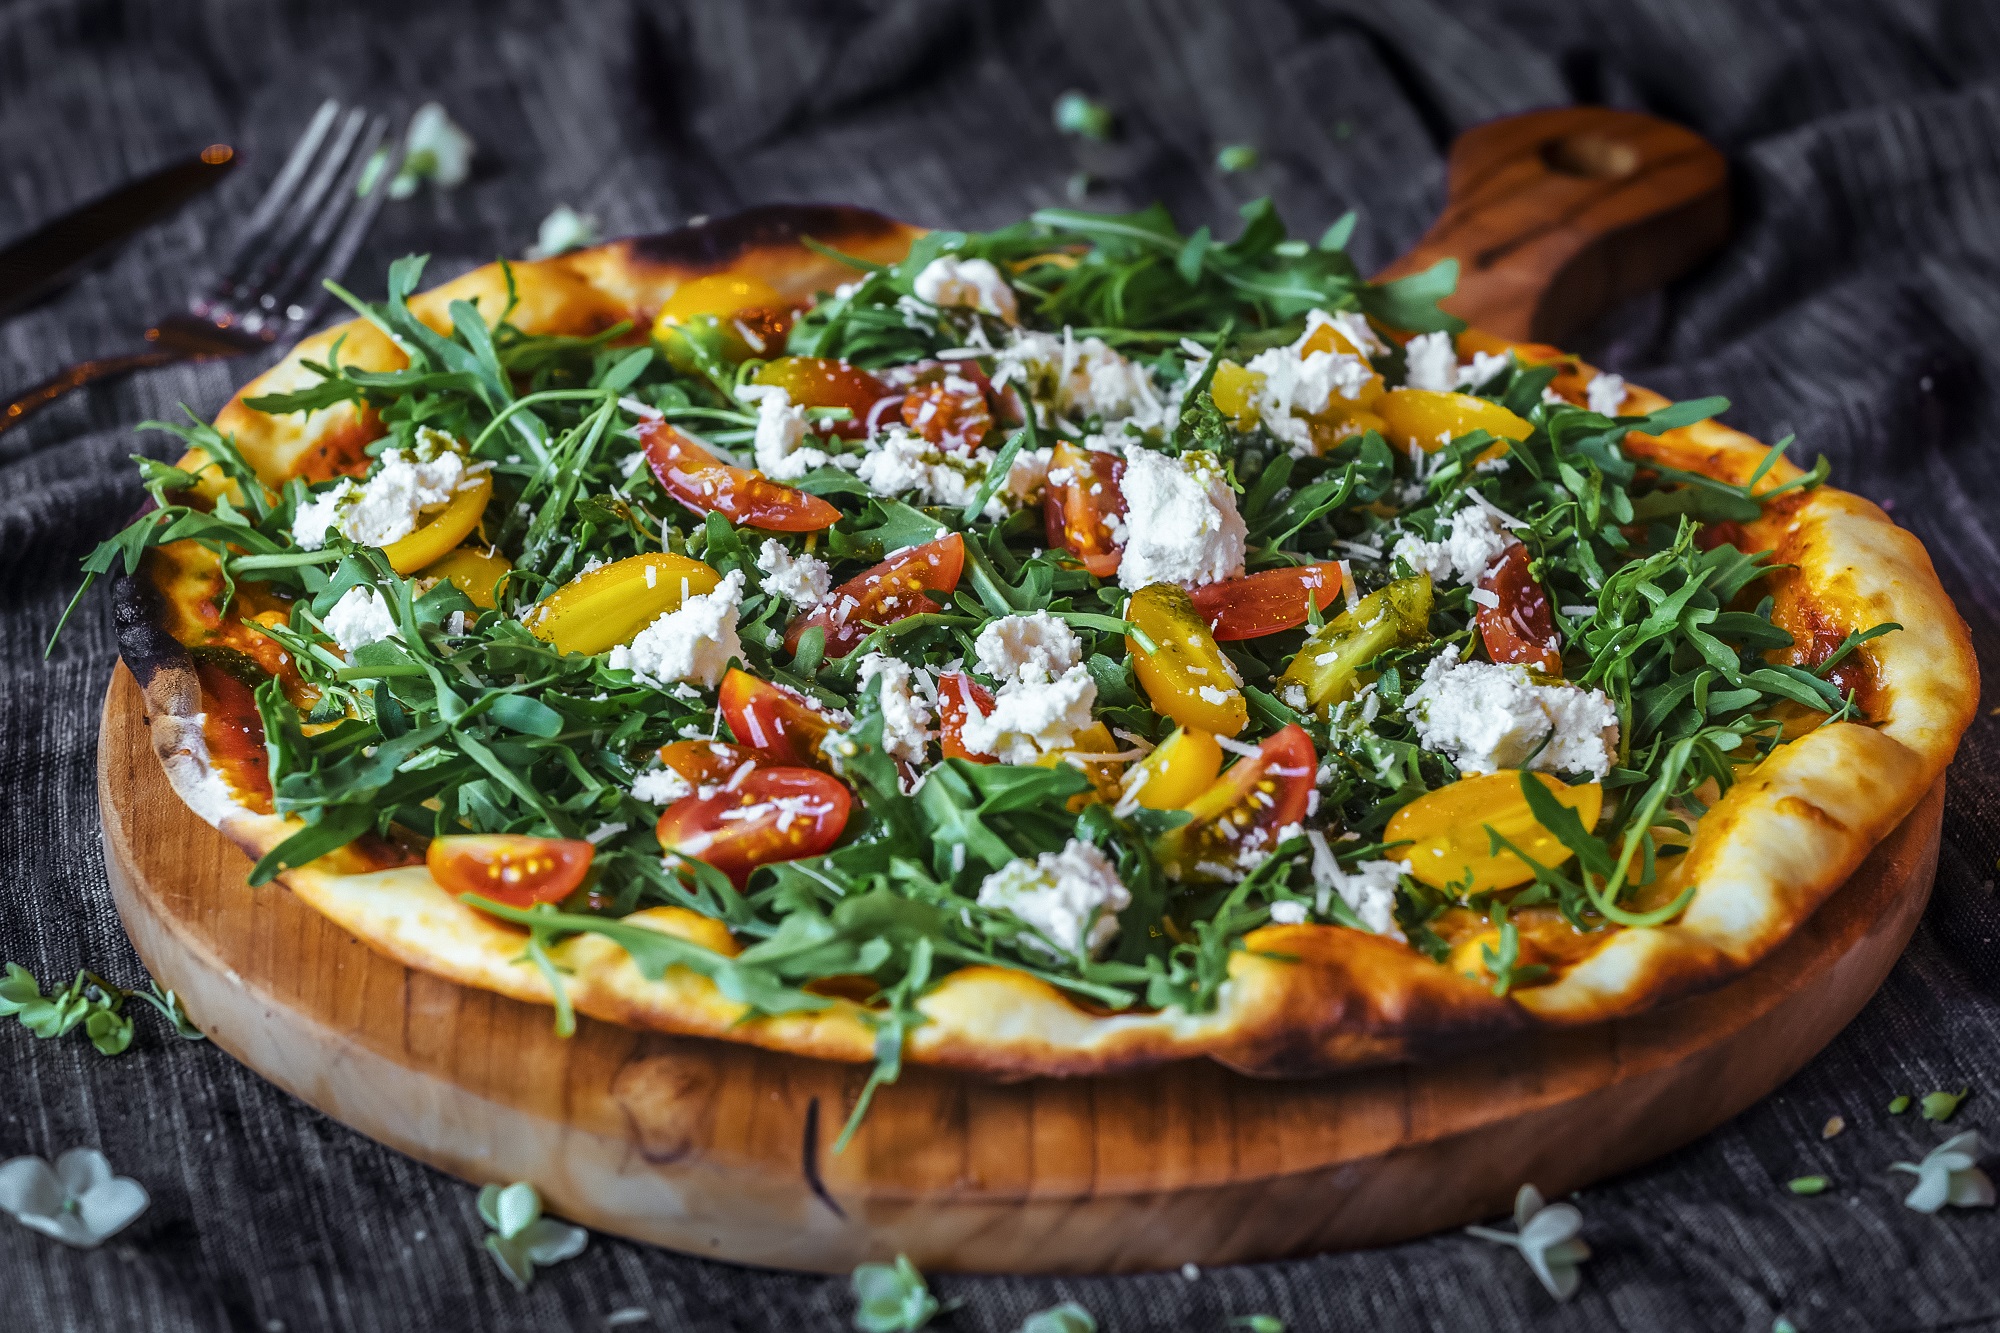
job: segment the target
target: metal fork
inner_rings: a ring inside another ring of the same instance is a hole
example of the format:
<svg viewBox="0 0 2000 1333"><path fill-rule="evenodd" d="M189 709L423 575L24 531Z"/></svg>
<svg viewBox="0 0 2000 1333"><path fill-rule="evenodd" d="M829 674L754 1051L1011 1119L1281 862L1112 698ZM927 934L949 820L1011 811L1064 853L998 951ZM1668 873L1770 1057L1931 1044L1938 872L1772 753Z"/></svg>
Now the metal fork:
<svg viewBox="0 0 2000 1333"><path fill-rule="evenodd" d="M0 433L72 389L130 371L191 360L223 359L248 354L302 336L321 315L328 297L322 281L342 275L375 220L401 163L400 137L390 139L391 118L353 107L344 114L331 98L319 107L277 176L241 228L213 279L190 293L187 312L167 315L145 331L146 350L80 362L0 406Z"/></svg>

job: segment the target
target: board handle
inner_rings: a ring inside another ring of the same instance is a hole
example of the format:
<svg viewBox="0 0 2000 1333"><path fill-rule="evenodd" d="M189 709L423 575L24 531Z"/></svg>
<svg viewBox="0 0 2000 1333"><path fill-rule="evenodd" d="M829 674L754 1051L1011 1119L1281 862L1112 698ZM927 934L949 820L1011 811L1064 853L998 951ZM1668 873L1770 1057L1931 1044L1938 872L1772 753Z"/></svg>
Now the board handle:
<svg viewBox="0 0 2000 1333"><path fill-rule="evenodd" d="M1717 148L1688 129L1646 114L1598 107L1567 107L1507 117L1473 127L1454 141L1447 162L1447 202L1439 218L1411 250L1378 275L1389 279L1425 269L1441 258L1454 257L1461 263L1457 292L1441 305L1478 328L1516 340L1559 343L1627 299L1666 285L1720 248L1731 226L1726 160Z"/></svg>

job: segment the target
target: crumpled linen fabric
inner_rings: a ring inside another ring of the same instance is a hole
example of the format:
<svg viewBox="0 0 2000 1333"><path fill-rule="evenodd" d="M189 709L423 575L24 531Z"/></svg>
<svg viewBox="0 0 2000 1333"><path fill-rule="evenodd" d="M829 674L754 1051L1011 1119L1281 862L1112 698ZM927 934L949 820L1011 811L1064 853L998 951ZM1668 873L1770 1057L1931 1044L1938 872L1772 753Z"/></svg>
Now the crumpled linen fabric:
<svg viewBox="0 0 2000 1333"><path fill-rule="evenodd" d="M1420 234L1441 203L1443 152L1454 132L1491 116L1581 100L1644 109L1690 124L1730 154L1738 225L1727 249L1694 275L1610 318L1581 349L1636 381L1674 395L1727 394L1733 425L1832 458L1839 483L1878 500L1925 541L1991 669L2000 645L2000 57L2000 7L1941 0L1743 4L1719 0L1478 0L1161 2L503 0L310 6L243 0L32 0L0 9L0 236L14 236L172 156L223 139L246 153L246 168L53 300L0 326L0 388L24 387L83 355L118 350L184 295L323 95L401 108L438 98L480 146L470 182L389 207L349 279L374 294L390 258L428 251L432 280L525 247L558 202L596 215L606 235L640 232L766 200L843 200L930 225L992 226L1066 199L1072 174L1089 172L1092 208L1166 202L1184 223L1230 228L1240 203L1269 192L1303 235L1358 208L1354 250L1364 267L1383 264ZM1884 1169L1967 1127L2000 1139L2000 910L1995 901L2000 734L1982 709L1953 768L1937 890L1910 951L1856 1023L1774 1096L1700 1142L1580 1196L1592 1256L1575 1300L1557 1307L1512 1252L1452 1233L1381 1250L1182 1274L1067 1279L939 1277L948 1328L989 1333L1069 1298L1117 1333L1218 1329L1259 1312L1315 1329L1768 1330L1781 1315L1808 1332L2000 1328L2000 1215L1905 1210L1907 1180ZM178 1042L142 1013L135 1048L116 1060L0 1021L0 1158L94 1144L152 1193L151 1210L98 1252L74 1252L0 1219L0 1289L13 1327L142 1330L602 1329L613 1312L645 1311L649 1327L708 1331L847 1327L853 1307L845 1279L751 1271L603 1237L517 1294L480 1248L473 1189L359 1136L279 1092L211 1046ZM129 984L142 977L105 887L93 775L99 704L115 655L105 598L88 598L49 659L41 654L91 545L120 526L142 498L127 454L178 449L134 425L188 407L207 416L258 366L239 362L165 369L78 393L0 440L0 955L57 984L84 964ZM1121 134L1107 145L1063 139L1049 109L1072 86L1113 106ZM1893 1095L1974 1086L1949 1129L1885 1111ZM1235 176L1213 168L1218 146L1256 144L1262 165ZM1828 1174L1827 1194L1795 1198L1783 1181Z"/></svg>

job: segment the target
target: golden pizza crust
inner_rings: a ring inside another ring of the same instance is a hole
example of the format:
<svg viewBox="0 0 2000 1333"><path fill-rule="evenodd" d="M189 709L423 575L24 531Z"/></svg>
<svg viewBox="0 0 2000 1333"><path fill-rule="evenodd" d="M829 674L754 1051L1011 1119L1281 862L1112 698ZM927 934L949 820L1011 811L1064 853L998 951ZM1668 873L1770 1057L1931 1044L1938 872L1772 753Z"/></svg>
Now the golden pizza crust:
<svg viewBox="0 0 2000 1333"><path fill-rule="evenodd" d="M1864 645L1874 722L1825 725L1778 749L1709 810L1666 890L1698 885L1680 920L1656 929L1607 931L1600 946L1547 983L1502 998L1391 940L1331 925L1269 926L1248 936L1213 1013L1100 1014L1071 1003L1052 986L1018 972L980 966L951 974L920 1003L928 1021L909 1038L909 1060L1004 1077L1097 1073L1201 1055L1256 1074L1305 1074L1428 1055L1543 1024L1568 1026L1634 1013L1723 981L1770 953L1833 892L1942 775L1977 704L1977 670L1968 636L1919 543L1861 497L1823 487L1773 506L1749 530L1749 549L1775 548L1820 616L1842 631L1895 620L1903 630ZM900 257L918 231L857 209L765 209L660 238L629 240L513 269L518 299L510 319L528 333L592 334L629 318L640 331L679 282L727 268L750 272L801 299L851 273L798 243L801 233L879 262ZM339 853L281 876L294 892L370 946L410 966L535 1004L553 1002L546 981L523 957L523 934L446 896L421 864L378 869ZM874 1033L863 1007L843 999L818 1012L759 1018L684 968L649 982L615 942L584 934L554 948L577 1011L630 1026L720 1038L844 1062L873 1060ZM347 406L305 417L264 415L243 407L242 398L304 387L317 378L302 363L330 357L370 370L400 367L403 353L359 320L315 336L237 394L216 420L269 482L339 470L375 432ZM149 711L182 724L155 730L176 789L254 858L279 843L296 825L216 798L216 772L200 748L199 690L163 671L146 685ZM1768 452L1758 441L1710 420L1654 438L1633 436L1634 453L1741 483ZM451 299L467 299L496 319L507 298L500 266L488 265L411 300L414 312L443 332ZM732 954L737 947L722 924L676 908L651 908L624 919ZM1624 411L1649 412L1668 400L1635 387ZM1798 472L1780 461L1760 485L1775 486Z"/></svg>

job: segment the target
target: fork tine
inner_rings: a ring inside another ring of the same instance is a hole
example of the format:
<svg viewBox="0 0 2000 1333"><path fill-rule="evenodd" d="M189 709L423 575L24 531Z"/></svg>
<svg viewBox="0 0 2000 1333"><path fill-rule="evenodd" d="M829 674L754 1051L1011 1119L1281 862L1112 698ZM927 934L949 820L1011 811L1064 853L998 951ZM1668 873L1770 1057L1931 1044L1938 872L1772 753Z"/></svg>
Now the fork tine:
<svg viewBox="0 0 2000 1333"><path fill-rule="evenodd" d="M388 153L366 195L358 198L348 214L345 223L320 266L315 280L301 302L292 308L300 312L294 316L287 310L287 317L299 328L309 327L325 308L330 297L323 280L338 280L348 267L388 198L389 185L401 169L402 160L401 133L390 138Z"/></svg>
<svg viewBox="0 0 2000 1333"><path fill-rule="evenodd" d="M367 118L366 112L356 107L344 118L331 149L320 156L302 191L291 201L284 214L243 275L228 277L220 304L241 312L254 305L254 296L273 276L299 235L317 214L322 202L340 172Z"/></svg>
<svg viewBox="0 0 2000 1333"><path fill-rule="evenodd" d="M261 197L231 244L226 258L215 270L217 277L210 285L205 300L199 297L190 304L197 308L221 297L237 277L242 266L253 250L260 248L276 218L288 202L316 156L339 110L339 103L330 97L318 107L307 127L297 140L277 176Z"/></svg>
<svg viewBox="0 0 2000 1333"><path fill-rule="evenodd" d="M319 212L303 242L296 246L282 275L256 295L257 310L245 316L245 328L254 333L265 324L283 324L304 316L304 308L293 303L299 285L321 267L320 258L350 212L369 201L360 196L358 187L370 168L370 163L387 134L389 123L387 115L374 115L343 173L331 202ZM370 193L385 187L379 172ZM291 309L299 309L300 316L291 315Z"/></svg>

